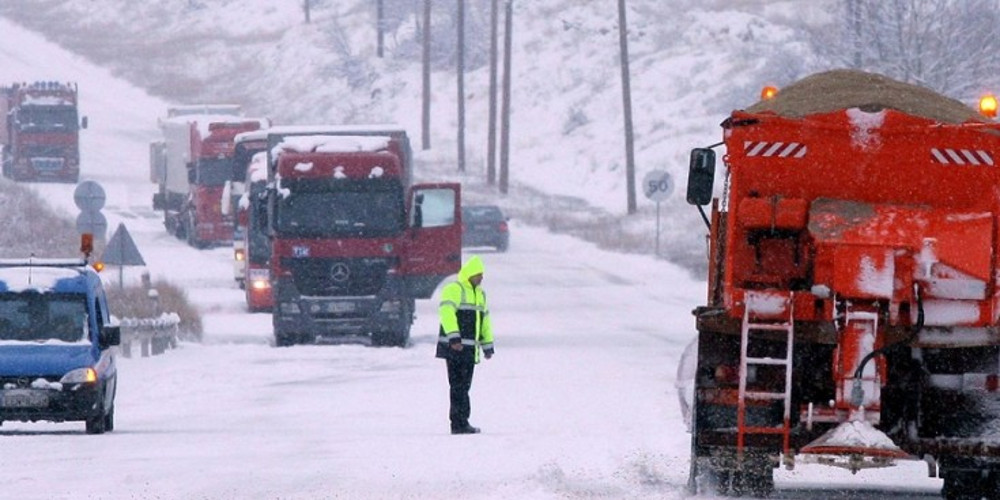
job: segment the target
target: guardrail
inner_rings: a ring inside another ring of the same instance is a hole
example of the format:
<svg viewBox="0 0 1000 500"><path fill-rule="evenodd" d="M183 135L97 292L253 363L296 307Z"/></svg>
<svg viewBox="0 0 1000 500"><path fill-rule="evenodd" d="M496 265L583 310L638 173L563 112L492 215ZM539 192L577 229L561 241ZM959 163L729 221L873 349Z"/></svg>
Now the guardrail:
<svg viewBox="0 0 1000 500"><path fill-rule="evenodd" d="M140 346L140 352L142 357L161 354L170 348L176 347L178 338L180 318L177 313L162 313L159 317L145 318L120 318L119 323L121 330L121 352L124 357L130 358L132 354L132 347L136 344Z"/></svg>

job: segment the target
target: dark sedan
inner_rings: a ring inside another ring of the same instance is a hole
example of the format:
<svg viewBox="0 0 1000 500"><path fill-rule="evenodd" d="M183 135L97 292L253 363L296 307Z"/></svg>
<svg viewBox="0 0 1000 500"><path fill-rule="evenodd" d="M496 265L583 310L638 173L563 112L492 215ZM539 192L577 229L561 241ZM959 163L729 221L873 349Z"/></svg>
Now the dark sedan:
<svg viewBox="0 0 1000 500"><path fill-rule="evenodd" d="M462 206L462 216L463 224L462 247L493 247L500 252L505 252L509 245L509 233L508 220L499 207L491 205Z"/></svg>

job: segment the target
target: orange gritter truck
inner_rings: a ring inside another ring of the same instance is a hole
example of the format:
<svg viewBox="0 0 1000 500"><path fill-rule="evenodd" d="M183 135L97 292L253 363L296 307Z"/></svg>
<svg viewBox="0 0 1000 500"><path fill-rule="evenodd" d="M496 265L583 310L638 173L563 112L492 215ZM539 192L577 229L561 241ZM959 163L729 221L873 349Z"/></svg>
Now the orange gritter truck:
<svg viewBox="0 0 1000 500"><path fill-rule="evenodd" d="M1000 230L1000 126L964 104L922 88L860 71L837 70L809 76L744 110L735 111L722 123L724 142L691 151L687 201L698 207L709 229L707 302L694 310L698 335L693 397L690 490L766 497L773 488L773 468L803 462L831 464L852 470L888 466L905 459L925 459L932 475L943 479L944 498L998 498L1000 487ZM721 194L715 190L715 150L724 145Z"/></svg>

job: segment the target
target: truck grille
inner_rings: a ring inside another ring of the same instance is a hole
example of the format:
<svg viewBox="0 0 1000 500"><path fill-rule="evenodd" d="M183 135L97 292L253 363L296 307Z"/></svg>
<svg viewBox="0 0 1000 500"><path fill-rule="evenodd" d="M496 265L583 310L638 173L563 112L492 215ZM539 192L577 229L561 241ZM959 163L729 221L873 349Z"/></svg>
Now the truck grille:
<svg viewBox="0 0 1000 500"><path fill-rule="evenodd" d="M389 259L371 258L349 259L311 259L282 259L282 266L291 270L295 285L302 295L321 296L357 296L376 295L384 286L390 266Z"/></svg>

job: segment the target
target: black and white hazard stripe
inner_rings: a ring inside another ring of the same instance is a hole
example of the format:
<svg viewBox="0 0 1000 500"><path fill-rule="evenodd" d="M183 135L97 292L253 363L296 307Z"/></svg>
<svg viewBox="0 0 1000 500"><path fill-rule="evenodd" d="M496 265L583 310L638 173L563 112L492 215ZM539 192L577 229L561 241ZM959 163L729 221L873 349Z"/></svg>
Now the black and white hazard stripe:
<svg viewBox="0 0 1000 500"><path fill-rule="evenodd" d="M788 143L782 142L754 141L745 141L744 146L747 157L767 157L790 158L801 158L805 156L807 152L807 146L803 144L795 142Z"/></svg>
<svg viewBox="0 0 1000 500"><path fill-rule="evenodd" d="M994 160L989 151L966 149L938 148L931 148L931 156L938 162L945 165L994 166Z"/></svg>

